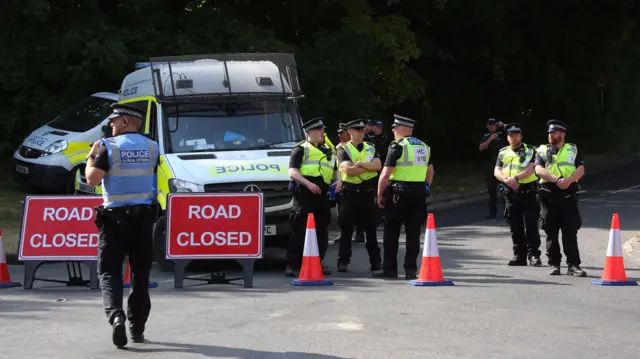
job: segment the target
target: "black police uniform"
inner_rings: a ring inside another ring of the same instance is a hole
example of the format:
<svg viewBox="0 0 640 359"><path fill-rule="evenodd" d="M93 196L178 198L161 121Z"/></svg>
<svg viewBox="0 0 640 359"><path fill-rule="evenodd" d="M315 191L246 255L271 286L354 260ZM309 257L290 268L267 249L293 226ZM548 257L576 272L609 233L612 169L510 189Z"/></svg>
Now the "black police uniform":
<svg viewBox="0 0 640 359"><path fill-rule="evenodd" d="M499 183L494 174L494 169L498 154L500 149L508 145L502 126L497 129L498 137L489 143L488 147L484 150L485 164L485 176L486 186L489 197L488 209L489 207L489 215L487 218L497 218L497 195L499 187ZM480 143L484 143L490 138L491 134L488 132L482 136ZM496 123L497 119L491 118L487 120L487 124Z"/></svg>
<svg viewBox="0 0 640 359"><path fill-rule="evenodd" d="M329 193L330 185L324 182L321 176L313 177L303 177L318 186L321 190L321 195L315 195L306 187L292 181L291 185L293 193L294 203L290 217L292 232L287 251L287 267L284 274L288 277L297 277L301 267L304 247L307 219L309 213L313 213L315 222L320 260L323 260L328 248L328 228L331 218ZM292 151L290 158L289 168L300 169L303 163L304 148L299 145L306 141L301 141ZM315 129L324 128L323 118L317 117L303 124L303 128L305 132ZM330 161L334 155L330 148L321 143L316 147L323 152ZM333 272L323 265L323 273L328 276ZM333 171L337 171L337 165L334 165Z"/></svg>
<svg viewBox="0 0 640 359"><path fill-rule="evenodd" d="M342 230L341 225L341 218L342 216L340 208L341 206L341 201L342 195L339 191L337 194L336 192L336 201L337 223L338 225ZM344 132L347 131L345 123L339 123L337 132L339 136ZM336 146L336 151L338 151L340 147L345 144L343 142L339 142ZM332 241L335 243L339 243L340 241L341 236L339 236Z"/></svg>
<svg viewBox="0 0 640 359"><path fill-rule="evenodd" d="M420 249L420 238L427 215L426 192L426 182L402 182L389 180L389 185L384 191L384 207L385 219L383 243L384 252L383 259L383 268L385 277L394 278L398 277L397 268L397 256L401 228L404 223L406 236L406 252L403 266L406 279L415 279L417 272L417 261ZM403 147L394 141L390 144L384 166L395 167L403 152ZM414 128L416 121L402 116L394 115L395 119L393 126L400 125ZM427 166L432 163L430 158Z"/></svg>
<svg viewBox="0 0 640 359"><path fill-rule="evenodd" d="M383 275L381 264L381 256L376 233L378 208L376 202L376 192L378 176L377 176L357 184L348 182L346 178L342 178L342 199L340 210L342 215L340 220L341 236L338 258L338 272L346 272L352 255L352 244L350 240L353 234L353 227L362 228L366 234L366 247L369 257L371 271L373 276L378 277ZM351 157L348 147L353 145L359 153L364 150L364 142L356 145L348 141L338 151L338 164L346 162L350 165L358 161ZM361 119L347 123L347 129L363 130L365 125ZM379 157L376 150L372 158L366 160L370 161ZM375 151L375 146L368 143L372 147Z"/></svg>
<svg viewBox="0 0 640 359"><path fill-rule="evenodd" d="M556 183L541 182L538 191L538 199L541 207L540 218L541 228L546 232L546 249L549 265L553 267L550 272L551 275L559 275L562 256L560 252L559 237L559 232L562 231L562 245L568 267L567 274L582 277L586 276L586 272L582 270L580 266L581 262L577 239L577 232L581 227L582 221L578 206L578 196L579 186L577 182L573 183L565 190L560 189ZM558 155L562 149L548 143L537 150L535 162L536 166L546 167L553 159L553 155ZM562 131L567 131L568 127L565 123L554 119L547 122L547 132ZM573 161L576 168L584 165L583 157L575 144L564 144L576 147L576 152Z"/></svg>
<svg viewBox="0 0 640 359"><path fill-rule="evenodd" d="M537 180L529 183L520 183L517 191L505 184L502 187L502 193L505 203L505 209L504 214L506 222L510 226L514 257L507 263L512 266L527 265L527 257L531 266L542 266L540 258L541 253L539 249L541 243L538 226L539 212L539 207L536 196ZM529 163L533 164L535 157L535 147L523 143L516 149L511 150L519 155L520 164ZM504 147L499 154L495 166L500 168L513 164L505 162L504 153L510 147ZM505 125L506 133L522 133L519 123Z"/></svg>
<svg viewBox="0 0 640 359"><path fill-rule="evenodd" d="M125 255L128 256L132 274L132 287L128 300L127 315L131 337L134 342L143 342L145 326L151 309L151 303L148 289L153 258L152 239L156 213L156 203L154 197L149 205L125 205L112 208L96 207L96 224L99 230L98 261L98 273L101 284L104 308L110 324L113 326L113 340L115 345L119 347L126 345L126 334L124 330L125 315L123 309L123 281L122 272ZM108 150L103 145L91 165L106 172L105 178L110 175L111 165ZM137 108L125 105L115 104L112 119L124 114L144 120L144 114ZM154 176L157 171L159 153L155 152L154 167ZM148 189L148 193L157 193L153 185ZM150 138L147 143L157 145ZM116 138L132 134L124 133Z"/></svg>

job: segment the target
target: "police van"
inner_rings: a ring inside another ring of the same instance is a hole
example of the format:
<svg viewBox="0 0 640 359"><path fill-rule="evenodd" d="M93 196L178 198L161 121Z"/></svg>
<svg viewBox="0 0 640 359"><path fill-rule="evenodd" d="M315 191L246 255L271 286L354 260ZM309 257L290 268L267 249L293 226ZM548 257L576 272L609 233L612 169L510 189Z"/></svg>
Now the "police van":
<svg viewBox="0 0 640 359"><path fill-rule="evenodd" d="M13 157L14 173L17 180L22 183L47 191L63 192L69 194L74 193L74 180L77 170L84 167L85 159L91 148L91 144L102 137L103 126L107 124L107 118L111 113L111 105L119 99L116 93L100 92L89 96L57 116L45 125L37 129L27 136L20 147L16 150Z"/></svg>
<svg viewBox="0 0 640 359"><path fill-rule="evenodd" d="M290 235L289 216L293 203L292 194L289 190L288 164L291 150L304 136L297 102L302 96L294 56L290 54L223 54L218 55L154 58L148 63L136 64L140 69L128 74L122 82L118 102L146 109L144 133L160 144L160 157L158 171L158 201L162 210L154 229L154 257L164 270L173 268L165 258L165 212L168 194L178 192L263 192L265 201L265 246L285 246Z"/></svg>

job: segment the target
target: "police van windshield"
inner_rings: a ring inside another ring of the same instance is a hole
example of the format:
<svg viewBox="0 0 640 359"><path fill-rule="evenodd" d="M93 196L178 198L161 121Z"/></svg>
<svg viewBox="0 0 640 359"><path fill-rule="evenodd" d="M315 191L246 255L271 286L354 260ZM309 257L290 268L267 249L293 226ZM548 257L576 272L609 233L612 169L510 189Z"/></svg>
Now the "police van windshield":
<svg viewBox="0 0 640 359"><path fill-rule="evenodd" d="M106 117L110 115L112 111L111 104L116 101L98 97L90 96L65 111L47 125L50 127L61 130L75 132L85 132L100 124Z"/></svg>
<svg viewBox="0 0 640 359"><path fill-rule="evenodd" d="M172 105L165 105L166 121L168 129L168 151L176 153L284 148L293 148L303 137L299 116L293 102L281 100L253 100L251 101L215 103L195 103Z"/></svg>

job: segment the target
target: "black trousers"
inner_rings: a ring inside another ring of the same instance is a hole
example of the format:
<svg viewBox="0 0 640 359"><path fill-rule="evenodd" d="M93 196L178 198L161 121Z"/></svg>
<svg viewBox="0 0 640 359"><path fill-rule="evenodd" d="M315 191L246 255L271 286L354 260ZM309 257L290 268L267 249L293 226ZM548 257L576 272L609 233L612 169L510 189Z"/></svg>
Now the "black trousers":
<svg viewBox="0 0 640 359"><path fill-rule="evenodd" d="M505 209L504 214L506 222L510 227L514 256L521 257L540 257L541 253L539 249L541 244L538 226L539 212L539 207L535 191L533 189L523 193L517 193L511 190L504 190L503 195L505 203Z"/></svg>
<svg viewBox="0 0 640 359"><path fill-rule="evenodd" d="M101 286L104 309L110 324L118 317L128 318L131 328L139 333L143 332L151 309L151 303L148 289L153 257L152 247L153 227L154 222L153 213L150 206L141 205L116 208L112 210L104 209L99 209L96 218L96 224L100 232L99 237L97 270ZM126 317L123 308L123 265L126 254L128 257L132 274L131 283L131 289L128 299L128 307Z"/></svg>
<svg viewBox="0 0 640 359"><path fill-rule="evenodd" d="M406 235L406 251L403 268L406 270L417 270L417 260L420 253L420 235L423 229L427 214L426 195L424 192L420 193L414 193L394 194L394 191L386 190L384 201L385 215L385 221L383 242L384 254L383 267L385 274L397 274L397 255L401 228L404 224Z"/></svg>
<svg viewBox="0 0 640 359"><path fill-rule="evenodd" d="M372 268L378 268L381 263L381 256L376 233L378 208L376 202L375 192L373 190L366 192L356 192L345 190L342 195L340 211L341 215L340 220L341 234L339 247L338 264L349 264L352 253L352 237L354 227L358 228L363 228L366 235L366 248L369 256L369 260Z"/></svg>
<svg viewBox="0 0 640 359"><path fill-rule="evenodd" d="M330 206L330 201L327 193L324 192L320 195L315 195L306 188L300 187L294 190L294 205L289 219L292 230L287 251L287 263L290 269L298 270L301 269L304 246L308 214L313 212L315 222L317 239L320 259L323 260L328 247L328 228L331 219Z"/></svg>
<svg viewBox="0 0 640 359"><path fill-rule="evenodd" d="M577 232L581 228L582 222L578 207L578 199L576 195L569 195L563 191L551 192L541 189L537 192L541 208L540 217L541 227L545 232L547 236L546 243L546 249L549 265L560 265L562 257L560 250L559 237L560 230L562 234L562 243L567 265L580 265L581 263L577 240Z"/></svg>

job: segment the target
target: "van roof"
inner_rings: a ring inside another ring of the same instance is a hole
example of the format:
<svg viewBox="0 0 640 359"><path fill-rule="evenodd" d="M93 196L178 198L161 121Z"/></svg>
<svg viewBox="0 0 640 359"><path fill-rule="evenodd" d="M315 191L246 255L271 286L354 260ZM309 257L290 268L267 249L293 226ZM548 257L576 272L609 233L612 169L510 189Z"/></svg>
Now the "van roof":
<svg viewBox="0 0 640 359"><path fill-rule="evenodd" d="M114 101L118 101L118 95L117 93L109 92L99 92L91 95L91 96L96 97L98 97Z"/></svg>
<svg viewBox="0 0 640 359"><path fill-rule="evenodd" d="M294 56L290 54L257 54L229 54L181 56L152 58L149 63L136 64L137 67L147 66L131 73L123 80L119 94L119 100L152 95L159 101L177 101L189 98L206 98L247 96L266 97L302 97Z"/></svg>

